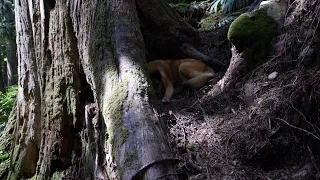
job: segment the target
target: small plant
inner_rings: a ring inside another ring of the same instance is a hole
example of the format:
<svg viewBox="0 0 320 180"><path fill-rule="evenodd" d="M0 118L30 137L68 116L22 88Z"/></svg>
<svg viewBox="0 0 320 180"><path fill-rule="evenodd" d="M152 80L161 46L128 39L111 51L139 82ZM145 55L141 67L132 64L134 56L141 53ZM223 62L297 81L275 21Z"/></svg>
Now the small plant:
<svg viewBox="0 0 320 180"><path fill-rule="evenodd" d="M16 98L18 90L18 86L16 85L12 86L9 86L6 91L5 93L0 92L0 123L5 122L8 120L8 117L13 105L16 100Z"/></svg>
<svg viewBox="0 0 320 180"><path fill-rule="evenodd" d="M5 160L9 158L9 154L7 152L1 151L0 152L0 162Z"/></svg>
<svg viewBox="0 0 320 180"><path fill-rule="evenodd" d="M186 147L191 151L194 151L195 149L195 144L190 142L189 142Z"/></svg>

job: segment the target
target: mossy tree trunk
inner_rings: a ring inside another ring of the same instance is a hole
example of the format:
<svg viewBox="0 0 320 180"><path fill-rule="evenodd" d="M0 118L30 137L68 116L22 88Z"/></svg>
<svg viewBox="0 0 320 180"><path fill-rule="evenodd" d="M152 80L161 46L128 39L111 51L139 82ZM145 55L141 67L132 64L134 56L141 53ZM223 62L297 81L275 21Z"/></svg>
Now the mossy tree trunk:
<svg viewBox="0 0 320 180"><path fill-rule="evenodd" d="M159 122L149 101L152 93L147 73L143 39L140 30L135 1L131 0L81 1L77 0L38 0L34 1L20 0L15 0L19 83L18 100L16 108L16 114L10 117L15 117L14 138L11 155L11 166L7 175L9 179L35 178L40 179L138 179L142 178L153 179L175 173L172 166L176 160L172 158L163 132L159 127ZM172 180L177 178L173 175L168 175Z"/></svg>

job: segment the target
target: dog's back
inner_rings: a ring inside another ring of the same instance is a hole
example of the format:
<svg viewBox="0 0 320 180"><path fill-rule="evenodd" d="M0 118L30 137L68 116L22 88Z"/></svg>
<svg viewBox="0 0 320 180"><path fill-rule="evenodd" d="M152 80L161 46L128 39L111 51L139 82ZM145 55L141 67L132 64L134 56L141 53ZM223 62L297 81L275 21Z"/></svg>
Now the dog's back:
<svg viewBox="0 0 320 180"><path fill-rule="evenodd" d="M165 89L166 91L165 95L162 102L169 102L173 92L173 85L176 85L180 83L184 83L194 88L200 88L209 80L214 76L214 71L208 66L204 63L198 60L192 59L181 59L177 60L158 60L152 61L148 63L148 70L151 75L152 81L154 86L157 91Z"/></svg>

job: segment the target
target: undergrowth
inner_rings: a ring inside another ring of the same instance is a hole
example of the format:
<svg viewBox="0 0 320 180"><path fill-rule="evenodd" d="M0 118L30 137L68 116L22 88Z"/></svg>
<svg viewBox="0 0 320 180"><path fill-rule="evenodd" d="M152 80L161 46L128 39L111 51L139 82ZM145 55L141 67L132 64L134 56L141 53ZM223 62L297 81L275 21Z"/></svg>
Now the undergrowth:
<svg viewBox="0 0 320 180"><path fill-rule="evenodd" d="M8 119L9 114L15 101L16 101L16 97L18 90L18 86L16 85L12 86L9 86L4 93L2 92L0 92L0 123L6 122Z"/></svg>

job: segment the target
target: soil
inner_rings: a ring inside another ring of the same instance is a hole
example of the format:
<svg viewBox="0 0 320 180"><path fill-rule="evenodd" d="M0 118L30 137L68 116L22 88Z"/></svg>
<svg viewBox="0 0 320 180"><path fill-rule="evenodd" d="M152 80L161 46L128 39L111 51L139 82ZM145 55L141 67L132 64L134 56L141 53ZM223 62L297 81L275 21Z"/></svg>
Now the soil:
<svg viewBox="0 0 320 180"><path fill-rule="evenodd" d="M320 69L319 65L320 57L319 47L320 43L319 17L320 1L312 0L308 2L296 1L290 6L284 25L281 29L279 35L273 40L274 50L266 59L259 61L258 65L251 69L247 70L226 88L218 93L214 91L215 87L224 76L229 66L229 62L232 57L231 45L226 38L228 25L209 32L200 32L203 41L197 46L198 50L219 60L225 64L224 70L217 72L215 77L202 88L197 90L188 89L175 95L170 104L162 104L160 98L154 103L158 116L163 123L171 146L176 156L183 160L179 165L179 179L320 179L320 156L319 152L320 148L320 110ZM274 72L278 73L275 79L269 80L268 75ZM313 52L303 54L306 48Z"/></svg>

